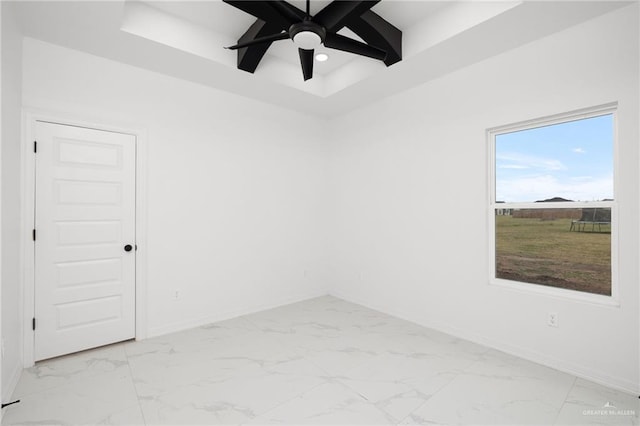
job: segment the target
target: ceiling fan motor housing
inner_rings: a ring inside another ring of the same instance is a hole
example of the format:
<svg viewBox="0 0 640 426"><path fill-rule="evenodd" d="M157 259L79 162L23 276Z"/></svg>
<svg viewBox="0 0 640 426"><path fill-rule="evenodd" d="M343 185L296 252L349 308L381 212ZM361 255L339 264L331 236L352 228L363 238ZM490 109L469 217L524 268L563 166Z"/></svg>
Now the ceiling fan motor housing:
<svg viewBox="0 0 640 426"><path fill-rule="evenodd" d="M289 29L289 36L299 48L307 50L312 50L320 46L324 42L326 35L326 29L320 25L309 20L306 20L301 22L292 24Z"/></svg>

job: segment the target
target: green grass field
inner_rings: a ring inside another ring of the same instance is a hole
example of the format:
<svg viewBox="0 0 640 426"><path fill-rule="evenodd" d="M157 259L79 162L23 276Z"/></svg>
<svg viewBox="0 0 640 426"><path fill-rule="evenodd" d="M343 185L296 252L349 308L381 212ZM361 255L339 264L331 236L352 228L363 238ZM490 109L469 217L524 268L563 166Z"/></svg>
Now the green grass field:
<svg viewBox="0 0 640 426"><path fill-rule="evenodd" d="M601 232L580 232L570 231L571 219L546 220L526 218L514 218L510 216L496 216L496 276L500 278L606 295L611 295L611 237L609 225L602 227ZM591 226L587 225L586 230L591 231Z"/></svg>

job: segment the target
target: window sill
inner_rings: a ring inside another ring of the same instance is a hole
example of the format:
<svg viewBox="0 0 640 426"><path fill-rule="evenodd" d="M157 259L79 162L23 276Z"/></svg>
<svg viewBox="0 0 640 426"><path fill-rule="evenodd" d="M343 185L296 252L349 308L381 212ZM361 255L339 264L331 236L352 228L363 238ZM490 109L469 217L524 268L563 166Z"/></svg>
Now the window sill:
<svg viewBox="0 0 640 426"><path fill-rule="evenodd" d="M489 283L490 286L498 287L517 292L529 294L536 294L549 297L606 306L620 308L620 303L616 294L609 296L601 295L566 289L553 287L537 284L528 283L496 278L490 278Z"/></svg>

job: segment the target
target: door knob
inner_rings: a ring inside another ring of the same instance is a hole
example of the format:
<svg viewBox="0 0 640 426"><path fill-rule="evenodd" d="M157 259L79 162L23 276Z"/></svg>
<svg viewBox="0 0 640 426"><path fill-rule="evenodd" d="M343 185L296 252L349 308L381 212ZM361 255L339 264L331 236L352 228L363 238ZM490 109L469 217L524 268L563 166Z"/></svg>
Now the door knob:
<svg viewBox="0 0 640 426"><path fill-rule="evenodd" d="M131 251L132 249L132 245L128 244L124 246L124 250L127 252Z"/></svg>

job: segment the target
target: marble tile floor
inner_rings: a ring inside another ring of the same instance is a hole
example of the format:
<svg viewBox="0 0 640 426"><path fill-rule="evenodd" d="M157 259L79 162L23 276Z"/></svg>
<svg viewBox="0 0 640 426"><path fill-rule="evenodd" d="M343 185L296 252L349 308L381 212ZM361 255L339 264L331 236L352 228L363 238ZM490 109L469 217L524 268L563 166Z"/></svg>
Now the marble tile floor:
<svg viewBox="0 0 640 426"><path fill-rule="evenodd" d="M24 371L13 396L22 402L7 408L1 425L81 424L128 425L300 424L345 425L419 424L546 425L639 425L640 401L636 396L613 390L568 374L410 323L330 296L326 296L144 341L122 343L42 362Z"/></svg>

